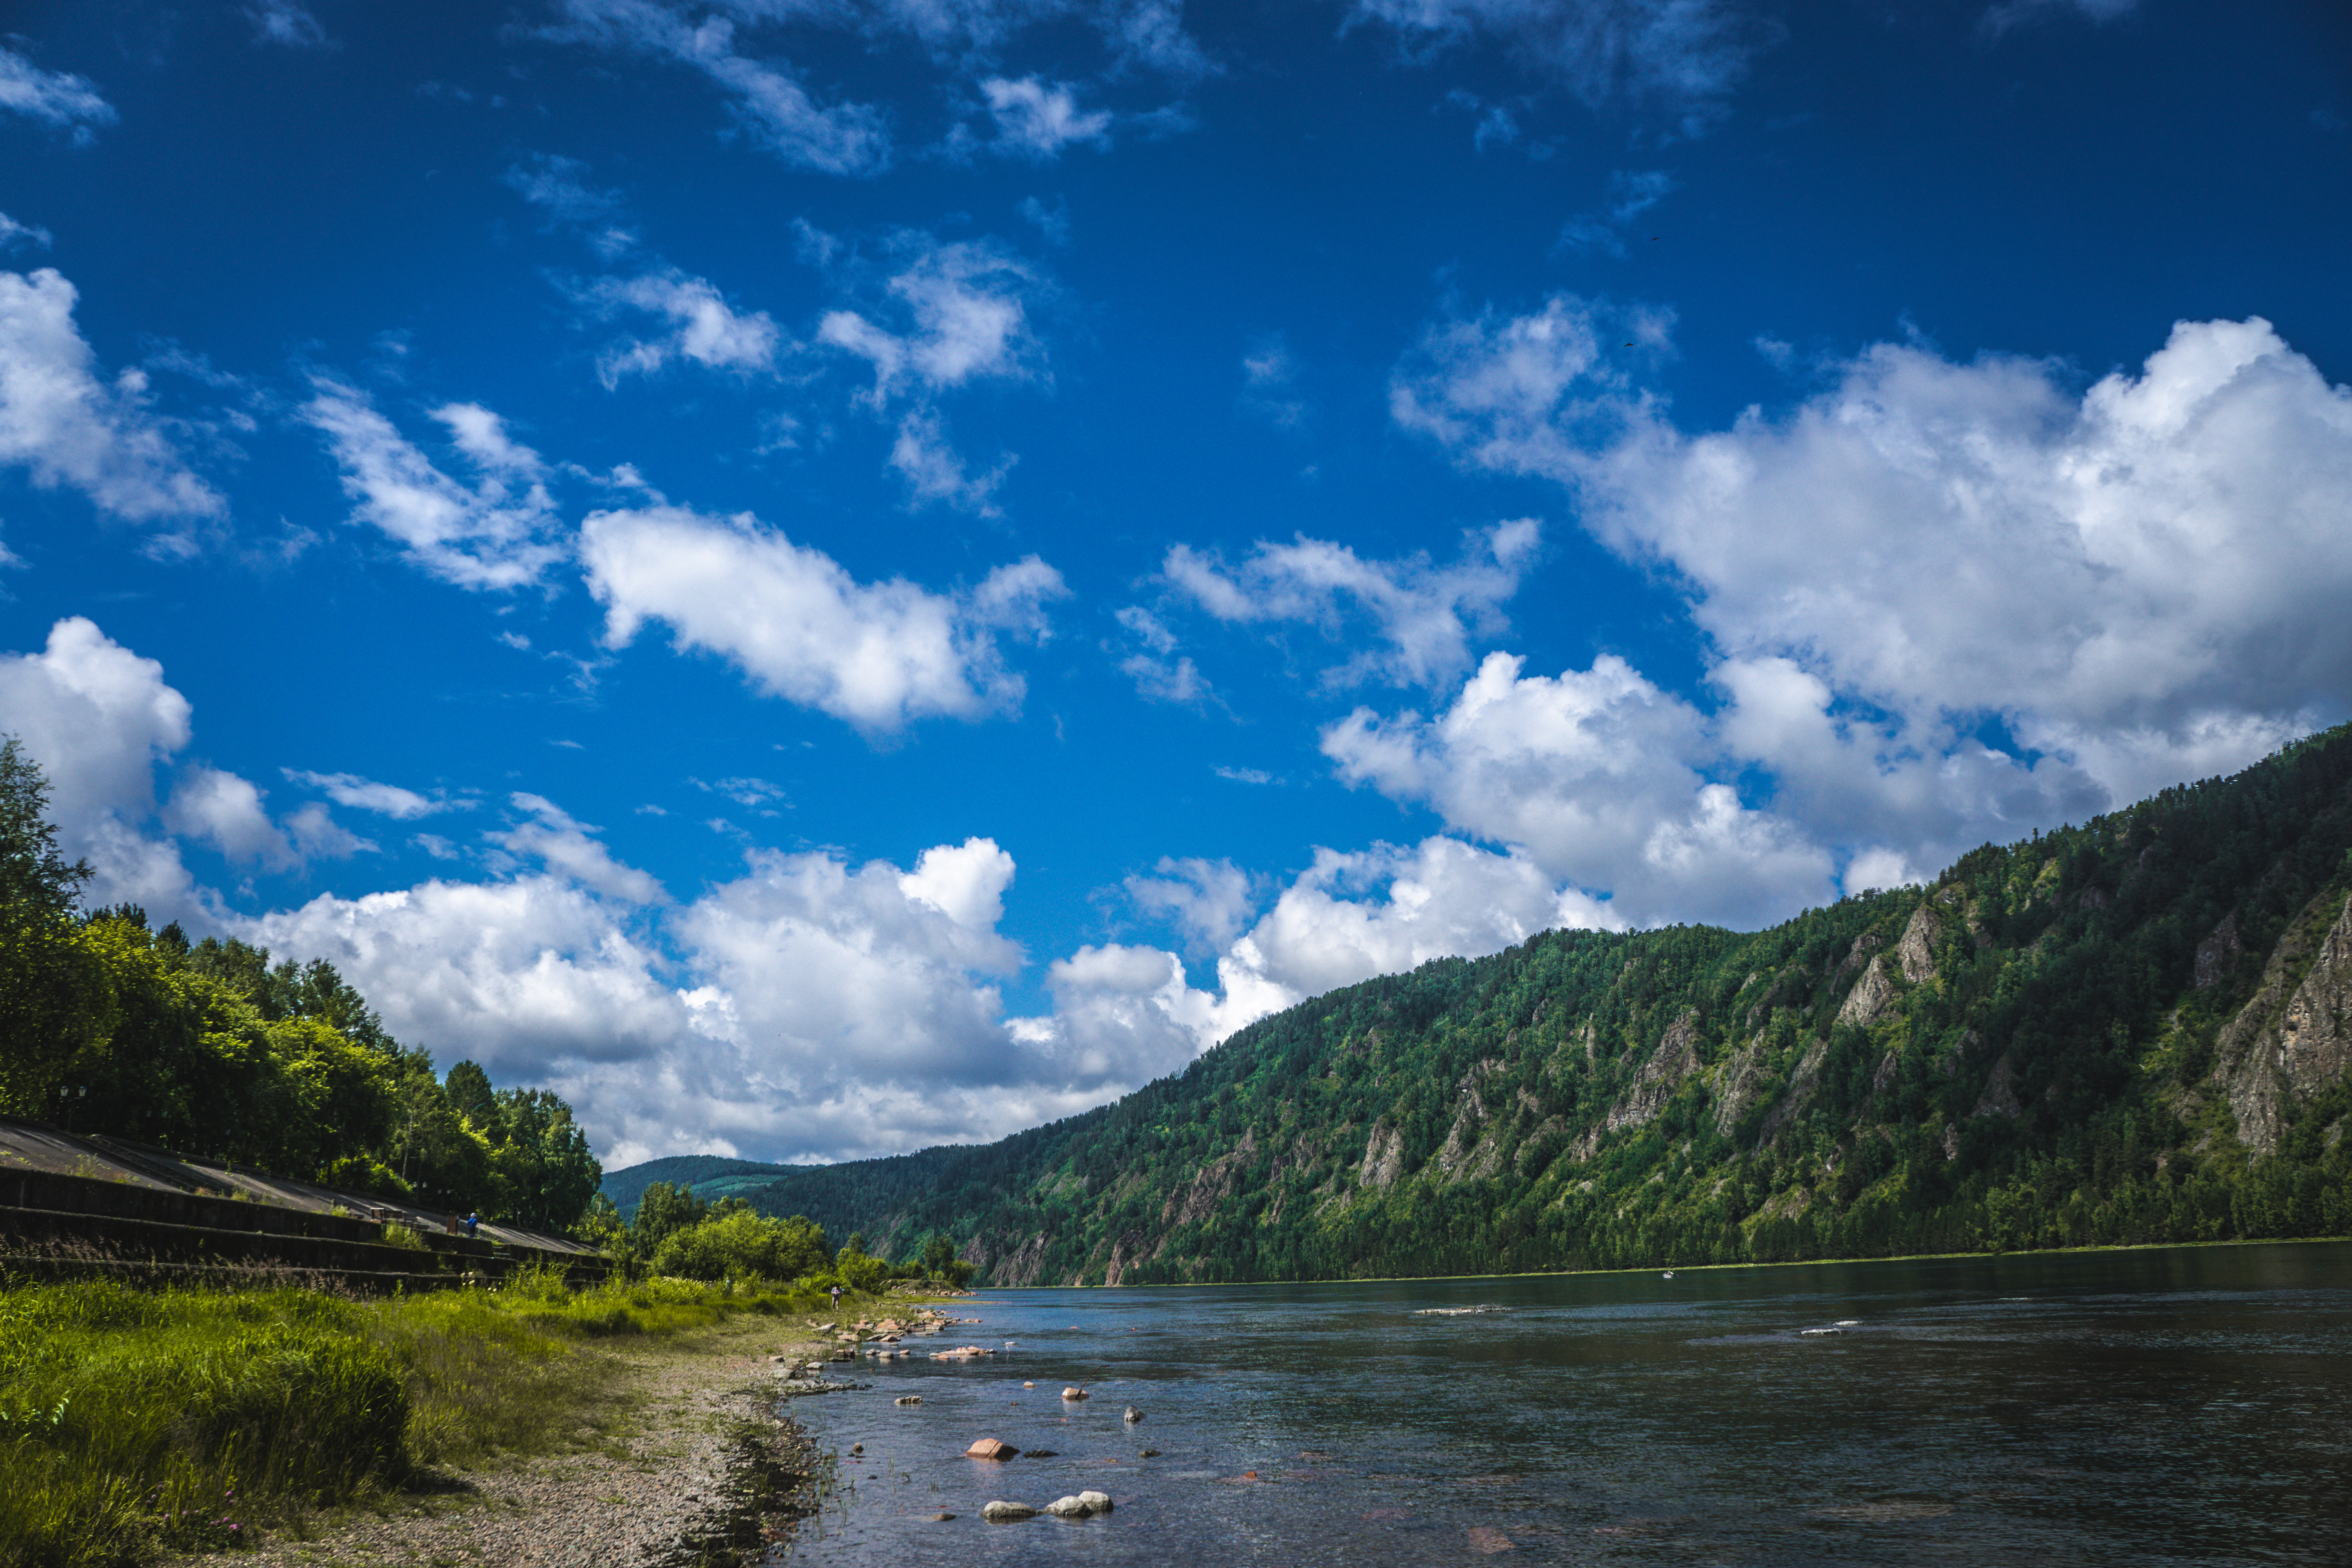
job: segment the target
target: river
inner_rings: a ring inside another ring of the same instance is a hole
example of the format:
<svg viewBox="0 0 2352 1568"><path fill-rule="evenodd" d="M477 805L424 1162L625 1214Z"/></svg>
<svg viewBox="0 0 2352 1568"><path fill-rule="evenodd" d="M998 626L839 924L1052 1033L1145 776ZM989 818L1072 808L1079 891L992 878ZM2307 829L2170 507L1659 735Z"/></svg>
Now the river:
<svg viewBox="0 0 2352 1568"><path fill-rule="evenodd" d="M788 1412L839 1458L835 1497L774 1559L799 1568L919 1568L980 1563L1258 1564L1523 1563L2116 1564L2352 1563L2352 1244L2321 1244L1809 1265L1739 1269L1294 1286L989 1291L955 1310L983 1321L908 1347L992 1346L981 1362L864 1362L853 1374L871 1390L794 1400ZM1087 1521L982 1522L992 1498L1042 1505L1087 1488L1108 1493L1116 1511ZM1055 1455L992 1463L961 1457L982 1436Z"/></svg>

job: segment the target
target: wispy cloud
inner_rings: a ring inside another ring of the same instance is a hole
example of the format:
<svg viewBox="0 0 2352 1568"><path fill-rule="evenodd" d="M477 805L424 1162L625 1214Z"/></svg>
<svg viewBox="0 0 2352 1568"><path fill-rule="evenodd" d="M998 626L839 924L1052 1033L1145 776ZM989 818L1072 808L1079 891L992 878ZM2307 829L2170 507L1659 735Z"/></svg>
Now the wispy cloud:
<svg viewBox="0 0 2352 1568"><path fill-rule="evenodd" d="M316 49L337 47L318 17L298 0L257 0L244 8L244 14L254 28L255 41L293 48Z"/></svg>
<svg viewBox="0 0 2352 1568"><path fill-rule="evenodd" d="M1578 215L1564 224L1558 241L1561 248L1588 252L1599 250L1621 258L1625 253L1625 231L1633 220L1658 205L1676 188L1676 182L1664 171L1620 171L1610 175L1608 199L1601 207Z"/></svg>
<svg viewBox="0 0 2352 1568"><path fill-rule="evenodd" d="M23 55L0 47L0 108L62 127L72 127L78 139L87 139L90 125L114 123L118 115L89 79L77 75L44 70Z"/></svg>
<svg viewBox="0 0 2352 1568"><path fill-rule="evenodd" d="M1423 553L1388 561L1363 558L1348 546L1301 535L1289 544L1260 542L1237 563L1181 543L1169 550L1161 573L1171 589L1218 619L1233 623L1302 622L1336 637L1349 620L1369 618L1382 647L1361 651L1324 673L1327 684L1346 685L1376 679L1394 685L1425 685L1453 677L1468 667L1470 637L1502 628L1501 605L1511 596L1534 557L1540 532L1537 521L1524 518L1465 537L1463 555L1452 564L1437 565Z"/></svg>
<svg viewBox="0 0 2352 1568"><path fill-rule="evenodd" d="M404 437L363 392L345 382L322 376L313 382L314 395L299 412L302 420L325 435L342 472L342 489L354 504L353 520L373 526L400 544L414 563L446 581L473 589L510 589L531 585L569 552L540 456L509 438L499 416L477 405L450 403L427 411L448 433L450 445L476 475L470 483L452 476Z"/></svg>
<svg viewBox="0 0 2352 1568"><path fill-rule="evenodd" d="M145 372L127 367L108 384L98 380L96 356L73 319L79 297L74 286L57 270L44 268L26 275L0 270L0 467L22 468L37 486L78 489L106 513L131 520L220 517L227 510L223 498L191 470L163 421L153 412ZM184 541L167 544L175 553L186 548Z"/></svg>

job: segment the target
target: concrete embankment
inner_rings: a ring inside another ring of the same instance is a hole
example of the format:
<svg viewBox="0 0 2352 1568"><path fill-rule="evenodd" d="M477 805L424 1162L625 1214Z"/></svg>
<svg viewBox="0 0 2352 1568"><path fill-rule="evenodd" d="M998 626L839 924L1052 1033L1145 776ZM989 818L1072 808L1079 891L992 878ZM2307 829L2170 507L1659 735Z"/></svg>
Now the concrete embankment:
<svg viewBox="0 0 2352 1568"><path fill-rule="evenodd" d="M607 1262L598 1254L570 1240L486 1223L468 1237L446 1215L100 1137L79 1136L37 1122L0 1117L0 1270L33 1277L117 1272L193 1279L273 1270L327 1276L357 1289L431 1289L499 1279L520 1268L559 1266L578 1284L604 1279Z"/></svg>

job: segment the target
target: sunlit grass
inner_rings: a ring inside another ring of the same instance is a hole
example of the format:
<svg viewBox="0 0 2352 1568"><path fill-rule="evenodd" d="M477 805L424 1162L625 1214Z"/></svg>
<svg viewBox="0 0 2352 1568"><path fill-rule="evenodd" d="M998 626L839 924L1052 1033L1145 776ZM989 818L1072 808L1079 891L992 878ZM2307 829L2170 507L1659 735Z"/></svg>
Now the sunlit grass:
<svg viewBox="0 0 2352 1568"><path fill-rule="evenodd" d="M146 1289L107 1279L0 1288L0 1563L36 1568L86 1568L139 1563L163 1549L233 1545L271 1522L397 1489L420 1466L476 1466L501 1453L539 1453L582 1440L583 1414L609 1398L609 1360L596 1347L622 1336L667 1338L717 1327L741 1314L816 1310L824 1295L758 1281L709 1285L665 1279L572 1290L553 1272L518 1275L499 1287L360 1300L305 1288Z"/></svg>

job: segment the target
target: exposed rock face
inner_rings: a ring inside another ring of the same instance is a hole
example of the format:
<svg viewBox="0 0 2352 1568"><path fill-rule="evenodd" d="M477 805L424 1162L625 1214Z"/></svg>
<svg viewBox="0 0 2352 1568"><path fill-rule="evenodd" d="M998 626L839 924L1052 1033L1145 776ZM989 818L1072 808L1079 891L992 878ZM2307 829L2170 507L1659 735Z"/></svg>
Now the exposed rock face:
<svg viewBox="0 0 2352 1568"><path fill-rule="evenodd" d="M2235 912L2231 911L2200 944L2195 954L2193 982L2198 989L2209 988L2221 979L2243 951L2238 938Z"/></svg>
<svg viewBox="0 0 2352 1568"><path fill-rule="evenodd" d="M2215 1077L2224 1083L2242 1141L2260 1153L2274 1152L2288 1122L2288 1111L2332 1085L2352 1064L2352 1022L2345 1015L2352 1006L2352 902L2347 903L2319 942L2307 972L2288 995L2287 978L2310 952L2309 942L2298 935L2307 925L2299 919L2267 963L2263 985L2221 1033Z"/></svg>
<svg viewBox="0 0 2352 1568"><path fill-rule="evenodd" d="M1898 942L1896 954L1902 974L1906 981L1916 984L1932 978L1935 973L1934 947L1941 935L1941 926L1929 903L1924 902L1915 910Z"/></svg>
<svg viewBox="0 0 2352 1568"><path fill-rule="evenodd" d="M1204 1163L1192 1183L1171 1194L1160 1217L1163 1228L1171 1228L1199 1222L1212 1215L1219 1203L1237 1190L1243 1170L1253 1161L1257 1150L1254 1128L1245 1128L1238 1143L1229 1153Z"/></svg>
<svg viewBox="0 0 2352 1568"><path fill-rule="evenodd" d="M1972 1114L1978 1116L1997 1115L2012 1120L2020 1114L2022 1108L2012 1087L2013 1068L2009 1054L2005 1051L1992 1065L1980 1098Z"/></svg>
<svg viewBox="0 0 2352 1568"><path fill-rule="evenodd" d="M1885 972L1885 958L1880 957L1871 961L1840 1008L1836 1020L1839 1024L1853 1024L1865 1028L1876 1021L1893 1003L1896 994L1894 984Z"/></svg>
<svg viewBox="0 0 2352 1568"><path fill-rule="evenodd" d="M1766 1052L1764 1037L1760 1033L1740 1047L1719 1071L1717 1085L1715 1124L1719 1134L1731 1136L1738 1123L1762 1091L1768 1079L1764 1065Z"/></svg>
<svg viewBox="0 0 2352 1568"><path fill-rule="evenodd" d="M1114 1243L1106 1268L1104 1283L1107 1287L1117 1287L1127 1268L1144 1258L1148 1239L1141 1229L1132 1229L1120 1235Z"/></svg>
<svg viewBox="0 0 2352 1568"><path fill-rule="evenodd" d="M1368 1138L1365 1153L1359 1173L1359 1179L1366 1186L1382 1190L1392 1184L1402 1172L1402 1132L1383 1119L1375 1121Z"/></svg>
<svg viewBox="0 0 2352 1568"><path fill-rule="evenodd" d="M1440 1172L1451 1179L1461 1179L1469 1152L1478 1141L1479 1133L1488 1116L1487 1109L1475 1086L1475 1074L1463 1083L1457 1113L1445 1141L1435 1156L1435 1162Z"/></svg>
<svg viewBox="0 0 2352 1568"><path fill-rule="evenodd" d="M1801 1115L1812 1100L1818 1089L1819 1075L1827 1052L1827 1040L1816 1038L1809 1046L1792 1074L1789 1088L1767 1116L1759 1135L1759 1146L1768 1145L1777 1137L1778 1132Z"/></svg>
<svg viewBox="0 0 2352 1568"><path fill-rule="evenodd" d="M989 1278L999 1283L1009 1286L1024 1286L1036 1284L1043 1271L1048 1239L1046 1233L1041 1231L1026 1242L1008 1253L999 1261L987 1257L985 1247L975 1245L972 1259L980 1267L988 1270Z"/></svg>
<svg viewBox="0 0 2352 1568"><path fill-rule="evenodd" d="M1900 1055L1895 1050L1890 1049L1874 1070L1872 1079L1873 1093L1885 1093L1899 1074L1900 1065Z"/></svg>
<svg viewBox="0 0 2352 1568"><path fill-rule="evenodd" d="M1687 1009L1670 1025L1654 1051L1636 1073L1632 1087L1605 1117L1602 1128L1605 1131L1643 1125L1657 1116L1683 1079L1697 1069L1698 1012L1694 1008Z"/></svg>

